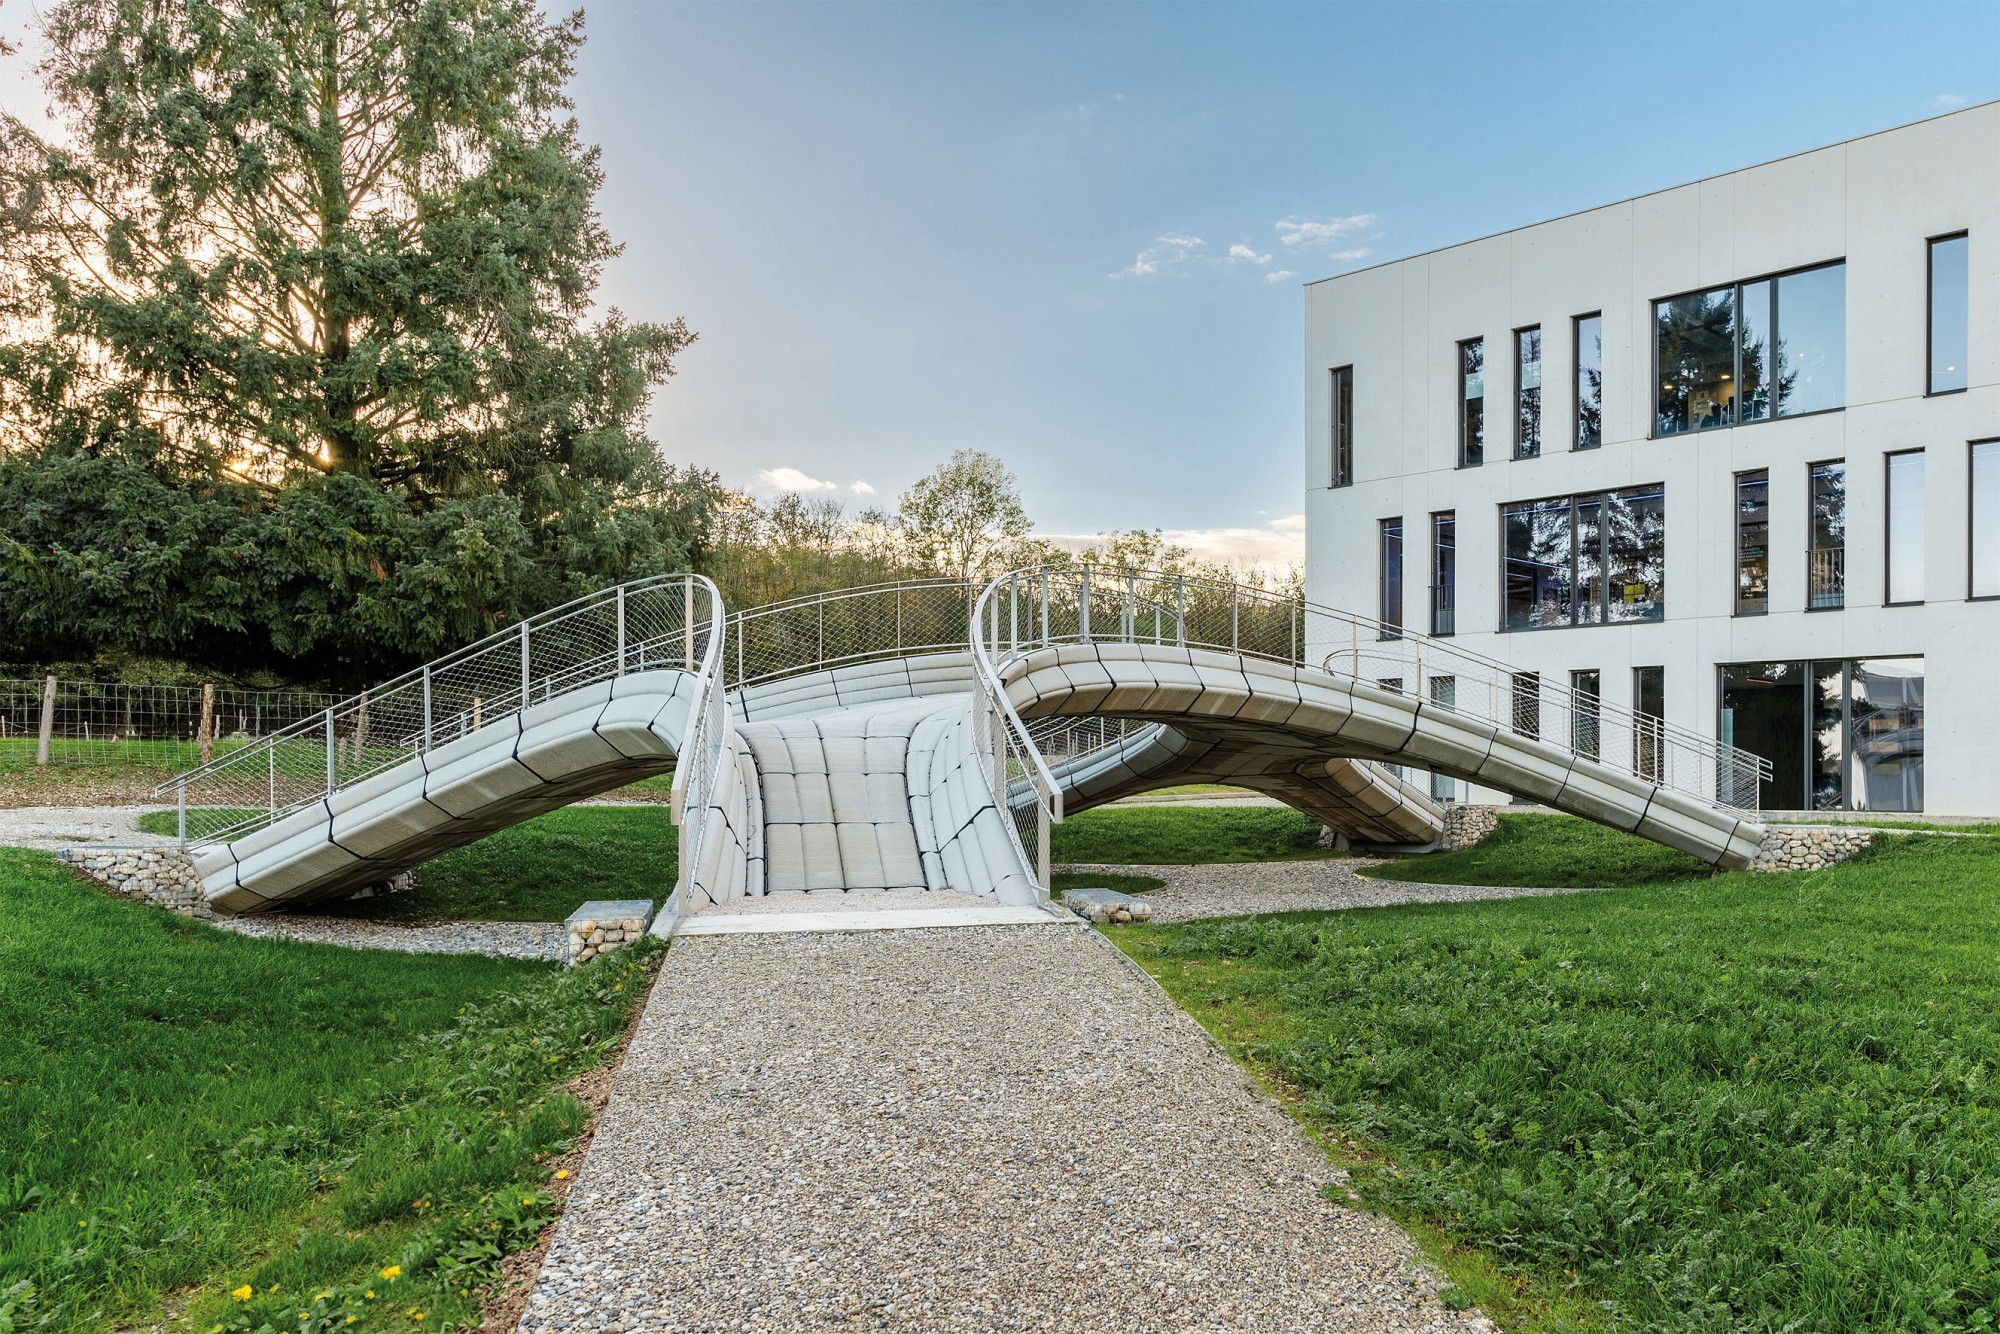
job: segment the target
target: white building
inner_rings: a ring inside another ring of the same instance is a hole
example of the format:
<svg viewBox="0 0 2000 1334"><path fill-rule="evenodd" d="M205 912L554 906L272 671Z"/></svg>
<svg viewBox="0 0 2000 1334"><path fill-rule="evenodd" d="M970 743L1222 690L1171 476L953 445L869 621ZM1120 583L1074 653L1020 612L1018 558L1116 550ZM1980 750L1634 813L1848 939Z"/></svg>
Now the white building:
<svg viewBox="0 0 2000 1334"><path fill-rule="evenodd" d="M1796 156L1315 283L1306 288L1308 598L1436 635L1517 667L1517 707L1534 716L1538 689L1569 686L1759 752L1774 763L1763 806L2000 816L2000 103L1990 103ZM1441 795L1491 801L1493 795L1436 779Z"/></svg>

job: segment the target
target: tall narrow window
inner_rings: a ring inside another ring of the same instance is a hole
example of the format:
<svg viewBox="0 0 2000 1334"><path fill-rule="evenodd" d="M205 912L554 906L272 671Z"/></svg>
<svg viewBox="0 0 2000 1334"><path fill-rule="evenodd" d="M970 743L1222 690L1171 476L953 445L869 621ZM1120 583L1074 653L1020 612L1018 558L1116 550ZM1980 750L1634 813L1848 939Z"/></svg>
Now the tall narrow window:
<svg viewBox="0 0 2000 1334"><path fill-rule="evenodd" d="M1974 442L1970 447L1970 574L1969 595L1975 598L2000 597L2000 440Z"/></svg>
<svg viewBox="0 0 2000 1334"><path fill-rule="evenodd" d="M1433 675L1428 681L1430 703L1447 712L1455 710L1455 677L1450 675ZM1431 778L1431 794L1434 800L1449 801L1455 798L1455 787L1453 779L1446 774L1432 773Z"/></svg>
<svg viewBox="0 0 2000 1334"><path fill-rule="evenodd" d="M1600 757L1601 735L1599 706L1601 674L1595 670L1575 670L1570 673L1571 705L1571 746L1574 754L1594 760Z"/></svg>
<svg viewBox="0 0 2000 1334"><path fill-rule="evenodd" d="M1541 684L1539 674L1531 672L1514 672L1511 677L1512 730L1518 735L1531 740L1539 739L1541 731Z"/></svg>
<svg viewBox="0 0 2000 1334"><path fill-rule="evenodd" d="M1542 333L1538 326L1515 331L1516 359L1516 417L1514 454L1517 459L1537 458L1541 450L1541 401Z"/></svg>
<svg viewBox="0 0 2000 1334"><path fill-rule="evenodd" d="M1598 448L1602 443L1602 317L1595 313L1573 319L1574 373L1574 419L1573 449L1584 450Z"/></svg>
<svg viewBox="0 0 2000 1334"><path fill-rule="evenodd" d="M1349 366L1331 370L1331 450L1330 485L1337 488L1351 485L1353 481L1353 368Z"/></svg>
<svg viewBox="0 0 2000 1334"><path fill-rule="evenodd" d="M1455 633L1455 511L1434 513L1431 517L1431 633L1436 636L1449 636Z"/></svg>
<svg viewBox="0 0 2000 1334"><path fill-rule="evenodd" d="M1735 480L1736 572L1734 614L1740 616L1765 614L1768 610L1769 586L1769 484L1767 471L1738 474Z"/></svg>
<svg viewBox="0 0 2000 1334"><path fill-rule="evenodd" d="M1652 782L1660 781L1663 770L1664 730L1664 667L1648 666L1633 668L1633 766L1635 775Z"/></svg>
<svg viewBox="0 0 2000 1334"><path fill-rule="evenodd" d="M1483 461L1484 429L1483 340L1475 339L1459 343L1460 428L1459 449L1459 467L1479 466Z"/></svg>
<svg viewBox="0 0 2000 1334"><path fill-rule="evenodd" d="M1399 517L1380 521L1379 618L1382 638L1398 638L1403 624L1403 520Z"/></svg>
<svg viewBox="0 0 2000 1334"><path fill-rule="evenodd" d="M1928 392L1932 394L1952 393L1968 388L1968 237L1962 234L1929 242L1928 348L1929 368Z"/></svg>
<svg viewBox="0 0 2000 1334"><path fill-rule="evenodd" d="M1809 472L1809 558L1807 606L1809 610L1837 609L1844 606L1845 568L1845 462L1834 461L1812 465Z"/></svg>
<svg viewBox="0 0 2000 1334"><path fill-rule="evenodd" d="M1924 556L1925 534L1924 492L1925 455L1923 450L1910 450L1886 455L1886 541L1885 600L1889 605L1916 603L1924 600Z"/></svg>

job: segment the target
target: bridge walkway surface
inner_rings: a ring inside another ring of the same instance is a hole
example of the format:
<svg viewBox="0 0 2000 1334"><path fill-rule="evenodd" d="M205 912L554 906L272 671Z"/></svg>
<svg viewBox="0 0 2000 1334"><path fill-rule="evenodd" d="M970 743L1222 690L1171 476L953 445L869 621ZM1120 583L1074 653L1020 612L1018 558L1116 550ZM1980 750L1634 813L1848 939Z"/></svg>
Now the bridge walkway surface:
<svg viewBox="0 0 2000 1334"><path fill-rule="evenodd" d="M1386 1220L1341 1205L1342 1177L1319 1148L1157 989L1096 932L1051 918L1048 925L816 934L680 936L668 955L520 1323L522 1332L802 1329L1436 1331L1490 1328L1478 1314L1447 1312L1407 1237Z"/></svg>

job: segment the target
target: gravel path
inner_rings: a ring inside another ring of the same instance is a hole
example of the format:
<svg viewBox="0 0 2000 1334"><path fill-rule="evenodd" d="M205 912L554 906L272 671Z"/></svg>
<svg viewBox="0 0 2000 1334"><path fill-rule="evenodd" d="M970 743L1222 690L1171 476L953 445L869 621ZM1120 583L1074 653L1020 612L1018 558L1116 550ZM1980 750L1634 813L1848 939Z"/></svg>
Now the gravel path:
<svg viewBox="0 0 2000 1334"><path fill-rule="evenodd" d="M243 917L215 915L206 919L215 927L247 936L290 939L361 949L375 949L421 954L448 953L476 953L523 959L561 961L564 957L564 927L558 923L522 923L467 921L417 926L312 915L267 914Z"/></svg>
<svg viewBox="0 0 2000 1334"><path fill-rule="evenodd" d="M1434 885L1369 879L1356 874L1358 867L1384 864L1378 859L1356 857L1293 861L1185 866L1107 865L1068 865L1051 868L1056 872L1148 875L1167 883L1144 895L1153 908L1152 922L1169 922L1270 913L1543 896L1593 891L1586 890Z"/></svg>
<svg viewBox="0 0 2000 1334"><path fill-rule="evenodd" d="M149 811L164 809L156 805L128 805L124 806L31 807L0 808L0 845L52 850L86 844L105 844L127 846L159 846L174 843L174 838L140 832L137 826L139 816Z"/></svg>
<svg viewBox="0 0 2000 1334"><path fill-rule="evenodd" d="M1033 926L851 934L682 938L669 954L519 1327L521 1331L788 1330L826 1327L940 1330L1488 1330L1482 1317L1446 1313L1405 1237L1388 1222L1322 1200L1342 1179L1319 1150L1154 985L1095 934Z"/></svg>
<svg viewBox="0 0 2000 1334"><path fill-rule="evenodd" d="M783 891L734 899L722 905L706 908L701 915L728 916L815 912L871 912L930 909L991 907L995 901L992 896L947 889L934 891L914 890L817 891L813 892Z"/></svg>

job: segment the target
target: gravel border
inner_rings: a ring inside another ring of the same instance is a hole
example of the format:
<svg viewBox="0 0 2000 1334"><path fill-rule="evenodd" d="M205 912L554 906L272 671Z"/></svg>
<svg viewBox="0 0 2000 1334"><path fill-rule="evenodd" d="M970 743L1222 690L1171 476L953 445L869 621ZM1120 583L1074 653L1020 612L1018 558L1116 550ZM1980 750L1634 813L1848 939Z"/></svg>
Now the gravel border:
<svg viewBox="0 0 2000 1334"><path fill-rule="evenodd" d="M173 846L177 840L173 837L141 832L136 823L144 813L173 808L153 804L112 806L52 806L0 808L0 845L50 850L91 845L131 847Z"/></svg>
<svg viewBox="0 0 2000 1334"><path fill-rule="evenodd" d="M1463 886L1375 879L1358 875L1359 867L1386 865L1385 859L1350 857L1250 863L1231 863L1187 866L1078 864L1052 867L1058 873L1153 876L1166 884L1145 894L1157 923L1274 913L1534 897L1601 891L1594 889Z"/></svg>
<svg viewBox="0 0 2000 1334"><path fill-rule="evenodd" d="M375 949L417 954L455 954L474 953L509 958L561 962L565 957L565 929L561 923L527 923L462 921L423 925L405 925L358 919L286 914L228 916L216 914L204 917L213 927L241 935L267 939L287 939L359 949Z"/></svg>
<svg viewBox="0 0 2000 1334"><path fill-rule="evenodd" d="M1108 940L1036 927L986 927L855 934L681 938L670 951L519 1327L522 1333L913 1327L927 1331L1329 1330L1491 1330L1481 1315L1445 1311L1410 1239L1386 1220L1340 1205L1346 1181L1324 1152Z"/></svg>

